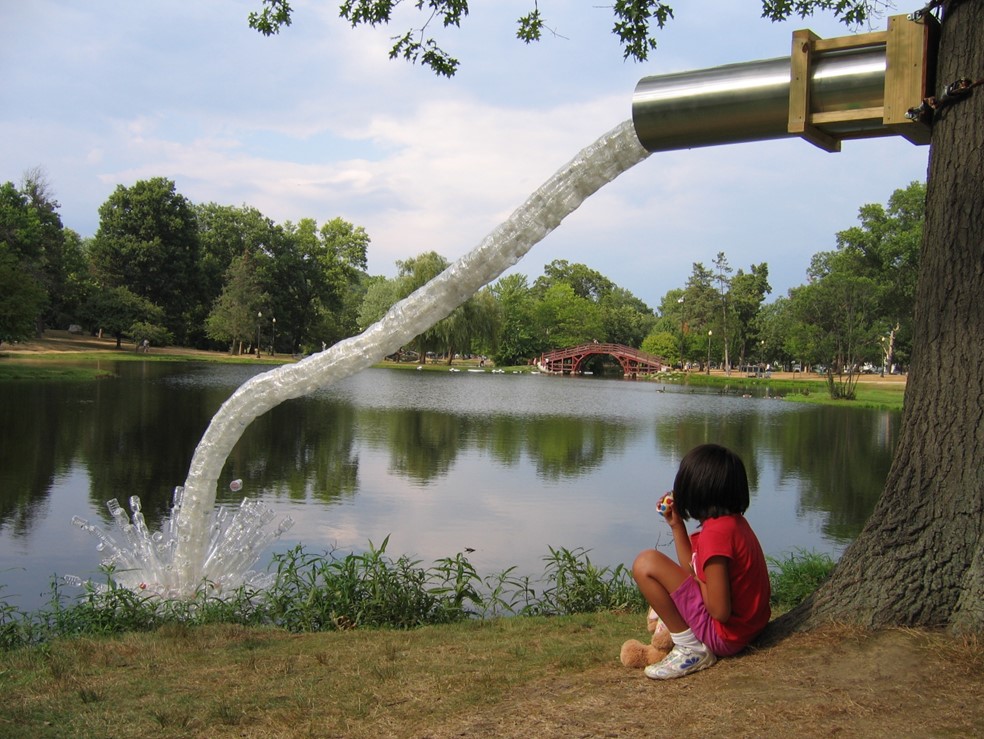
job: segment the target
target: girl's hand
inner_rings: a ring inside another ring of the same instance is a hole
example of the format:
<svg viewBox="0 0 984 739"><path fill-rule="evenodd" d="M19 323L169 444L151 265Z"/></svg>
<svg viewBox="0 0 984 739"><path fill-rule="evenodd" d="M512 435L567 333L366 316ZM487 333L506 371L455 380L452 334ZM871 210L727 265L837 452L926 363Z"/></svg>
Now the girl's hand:
<svg viewBox="0 0 984 739"><path fill-rule="evenodd" d="M664 494L659 500L656 507L659 514L665 518L669 516L669 511L674 499L674 495L673 490Z"/></svg>
<svg viewBox="0 0 984 739"><path fill-rule="evenodd" d="M666 493L660 500L657 506L658 510L670 526L672 528L679 526L685 525L685 523L680 515L676 512L672 493Z"/></svg>
<svg viewBox="0 0 984 739"><path fill-rule="evenodd" d="M664 516L671 529L675 529L679 527L685 528L686 525L684 519L677 512L671 501Z"/></svg>

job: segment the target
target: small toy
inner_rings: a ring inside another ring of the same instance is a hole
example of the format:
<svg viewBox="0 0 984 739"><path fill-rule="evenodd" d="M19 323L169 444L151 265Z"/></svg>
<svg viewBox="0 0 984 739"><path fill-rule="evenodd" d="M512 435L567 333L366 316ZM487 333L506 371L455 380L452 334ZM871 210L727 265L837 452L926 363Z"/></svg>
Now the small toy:
<svg viewBox="0 0 984 739"><path fill-rule="evenodd" d="M632 638L622 645L620 653L620 660L623 665L630 668L642 668L660 661L669 653L673 646L669 631L655 612L650 607L647 623L647 628L652 635L649 645Z"/></svg>
<svg viewBox="0 0 984 739"><path fill-rule="evenodd" d="M665 516L668 510L669 504L673 502L674 498L673 491L671 491L662 496L657 505L657 510L660 514Z"/></svg>

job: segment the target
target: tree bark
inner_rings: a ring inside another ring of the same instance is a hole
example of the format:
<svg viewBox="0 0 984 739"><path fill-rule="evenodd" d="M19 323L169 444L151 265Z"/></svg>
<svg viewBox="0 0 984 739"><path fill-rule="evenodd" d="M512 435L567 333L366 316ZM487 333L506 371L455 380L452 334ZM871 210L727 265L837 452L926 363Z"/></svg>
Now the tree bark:
<svg viewBox="0 0 984 739"><path fill-rule="evenodd" d="M915 309L913 353L898 444L883 494L861 534L845 552L830 579L806 603L777 621L765 639L832 620L870 627L899 626L946 627L956 632L981 632L984 625L984 86L979 86L967 98L941 111L933 127L927 187L927 209ZM984 79L984 0L965 0L947 4L941 30L936 89L960 78Z"/></svg>

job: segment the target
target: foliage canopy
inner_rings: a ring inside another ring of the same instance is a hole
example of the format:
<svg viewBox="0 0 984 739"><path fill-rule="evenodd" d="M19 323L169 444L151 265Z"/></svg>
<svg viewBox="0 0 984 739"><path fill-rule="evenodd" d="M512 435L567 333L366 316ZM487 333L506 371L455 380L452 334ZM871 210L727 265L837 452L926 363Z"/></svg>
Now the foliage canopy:
<svg viewBox="0 0 984 739"><path fill-rule="evenodd" d="M389 57L402 59L426 67L439 76L453 77L460 67L460 61L440 46L432 27L460 27L469 12L468 0L414 0L409 4L403 0L344 0L339 7L339 16L354 26L376 27L392 23L394 13L400 5L411 5L418 12L419 22L394 37ZM640 62L647 60L650 52L657 48L656 32L666 26L673 17L673 7L658 0L615 0L610 6L612 17L612 32L620 41L624 58ZM762 16L774 21L785 20L794 14L804 18L818 11L829 11L848 25L858 25L868 19L877 5L876 0L762 0ZM293 9L289 0L263 0L260 9L249 13L248 20L250 27L267 36L276 34L292 23ZM531 9L517 19L516 38L527 44L540 41L545 32L552 32L538 1L533 0Z"/></svg>

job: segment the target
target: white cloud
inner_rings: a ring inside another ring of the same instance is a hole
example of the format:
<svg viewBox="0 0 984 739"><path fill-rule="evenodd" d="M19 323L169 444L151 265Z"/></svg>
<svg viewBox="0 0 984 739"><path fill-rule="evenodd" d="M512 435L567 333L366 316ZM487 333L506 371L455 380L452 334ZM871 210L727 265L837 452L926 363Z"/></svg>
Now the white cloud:
<svg viewBox="0 0 984 739"><path fill-rule="evenodd" d="M370 271L392 274L393 262L431 248L454 259L477 243L573 154L631 114L632 89L643 75L785 55L792 28L811 27L824 37L846 32L829 18L773 26L756 20L745 2L725 0L712 13L681 6L649 63L638 65L621 61L606 9L559 2L542 9L566 38L550 38L528 48L513 38L515 18L529 9L526 0L477 4L461 29L442 34L445 44L463 60L460 74L450 81L386 56L392 37L415 21L377 29L349 29L329 3L296 2L295 24L269 39L245 27L250 4L227 1L191 6L170 0L144 5L108 1L81 6L62 0L5 5L0 31L0 64L7 72L0 94L0 178L18 181L24 169L45 166L67 225L89 236L98 225L97 209L116 186L155 176L170 177L192 201L252 205L277 221L341 216L368 230ZM590 199L517 267L535 278L543 264L557 258L585 262L655 306L664 292L685 283L693 261L709 262L723 250L736 268L768 260L778 294L800 281L812 252L832 247L834 232L854 224L857 208L865 202L884 202L894 189L924 176L927 149L896 140L845 143L843 154L828 155L798 140L656 154Z"/></svg>

